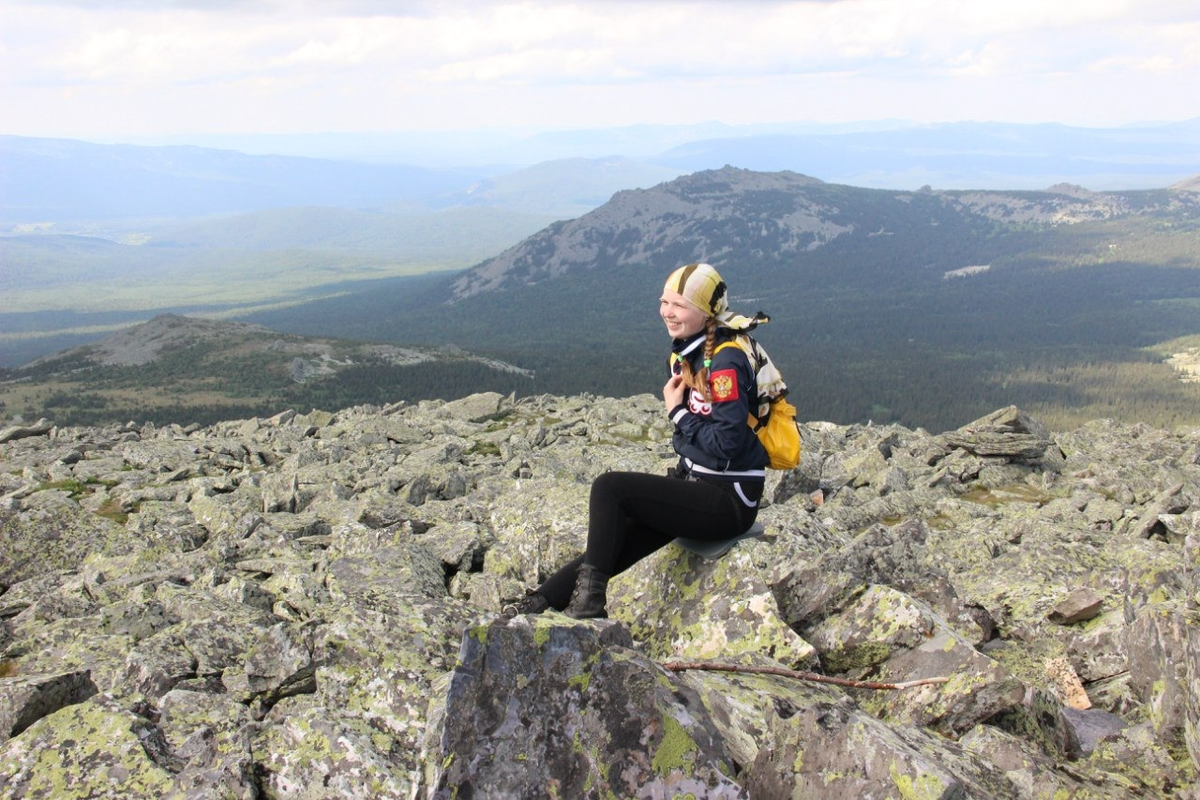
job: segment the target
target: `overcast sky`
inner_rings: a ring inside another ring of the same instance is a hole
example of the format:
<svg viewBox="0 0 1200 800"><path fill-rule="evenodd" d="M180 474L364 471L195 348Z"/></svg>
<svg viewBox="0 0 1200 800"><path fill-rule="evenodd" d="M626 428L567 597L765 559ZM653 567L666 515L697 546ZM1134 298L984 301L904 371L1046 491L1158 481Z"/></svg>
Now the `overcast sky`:
<svg viewBox="0 0 1200 800"><path fill-rule="evenodd" d="M0 0L0 133L81 138L210 133L442 131L499 128L541 130L718 121L734 125L797 121L838 122L870 120L1055 122L1105 126L1200 117L1200 3L1195 0L831 0L827 2L667 2L607 0L564 2L325 0L88 0Z"/></svg>

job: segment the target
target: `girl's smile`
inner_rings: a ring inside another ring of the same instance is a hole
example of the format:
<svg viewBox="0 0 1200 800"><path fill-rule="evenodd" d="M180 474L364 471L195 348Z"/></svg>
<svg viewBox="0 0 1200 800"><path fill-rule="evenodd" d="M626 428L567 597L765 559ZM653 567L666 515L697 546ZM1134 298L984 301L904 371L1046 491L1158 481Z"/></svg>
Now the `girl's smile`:
<svg viewBox="0 0 1200 800"><path fill-rule="evenodd" d="M702 311L677 292L665 288L660 299L660 315L666 325L669 335L676 340L691 337L704 329L707 317Z"/></svg>

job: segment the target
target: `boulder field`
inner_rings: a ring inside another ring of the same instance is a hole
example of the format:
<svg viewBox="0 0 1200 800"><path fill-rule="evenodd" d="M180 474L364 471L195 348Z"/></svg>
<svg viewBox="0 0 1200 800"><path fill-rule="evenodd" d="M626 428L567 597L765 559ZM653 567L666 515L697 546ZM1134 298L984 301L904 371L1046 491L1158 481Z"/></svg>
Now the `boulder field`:
<svg viewBox="0 0 1200 800"><path fill-rule="evenodd" d="M1103 420L1055 433L1012 406L941 435L892 425L802 424L804 459L796 470L770 474L761 520L766 532L711 561L672 544L613 580L607 620L576 621L555 612L506 618L500 608L583 549L590 480L605 470L665 471L675 461L658 399L477 395L458 400L279 415L207 426L65 428L46 421L0 429L0 797L226 798L1100 798L1200 796L1200 430L1172 432Z"/></svg>

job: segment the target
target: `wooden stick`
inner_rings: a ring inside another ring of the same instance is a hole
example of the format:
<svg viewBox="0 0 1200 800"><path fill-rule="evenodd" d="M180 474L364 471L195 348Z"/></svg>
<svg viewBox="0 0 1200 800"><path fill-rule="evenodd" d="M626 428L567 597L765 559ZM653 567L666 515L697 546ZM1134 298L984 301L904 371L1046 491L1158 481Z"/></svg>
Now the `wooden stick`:
<svg viewBox="0 0 1200 800"><path fill-rule="evenodd" d="M896 683L889 683L865 681L821 675L816 673L791 670L780 667L738 665L705 661L701 662L665 662L660 665L671 671L702 670L754 674L770 674L812 682L832 684L846 687L876 690L902 690L924 685L947 683L950 677L936 677Z"/></svg>

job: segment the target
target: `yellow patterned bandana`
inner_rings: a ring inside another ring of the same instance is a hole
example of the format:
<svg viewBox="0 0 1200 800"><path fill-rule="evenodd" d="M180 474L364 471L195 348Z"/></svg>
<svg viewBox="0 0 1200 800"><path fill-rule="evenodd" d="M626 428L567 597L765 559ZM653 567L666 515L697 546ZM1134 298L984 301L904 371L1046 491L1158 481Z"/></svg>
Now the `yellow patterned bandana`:
<svg viewBox="0 0 1200 800"><path fill-rule="evenodd" d="M708 316L715 317L722 326L737 330L751 330L759 323L770 320L760 312L752 318L737 314L728 310L727 286L715 268L705 263L693 263L678 268L668 277L664 288L678 293Z"/></svg>

